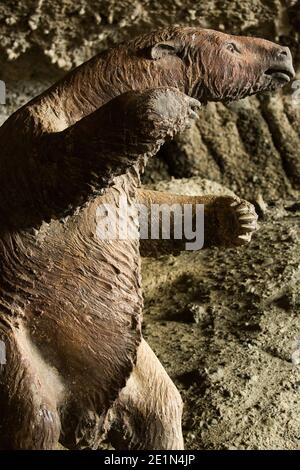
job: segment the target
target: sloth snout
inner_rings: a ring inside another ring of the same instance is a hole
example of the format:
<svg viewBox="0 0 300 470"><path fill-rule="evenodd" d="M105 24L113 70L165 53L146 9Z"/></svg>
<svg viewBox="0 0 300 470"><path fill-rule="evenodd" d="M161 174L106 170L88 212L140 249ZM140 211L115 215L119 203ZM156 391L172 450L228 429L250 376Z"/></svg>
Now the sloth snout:
<svg viewBox="0 0 300 470"><path fill-rule="evenodd" d="M279 47L275 53L270 61L269 66L265 73L275 79L280 79L284 81L288 82L295 77L295 69L294 71L292 56L289 47Z"/></svg>
<svg viewBox="0 0 300 470"><path fill-rule="evenodd" d="M289 75L291 79L295 77L295 70L294 70L292 57L290 49L287 47L281 47L275 56L274 67L276 69L284 71Z"/></svg>

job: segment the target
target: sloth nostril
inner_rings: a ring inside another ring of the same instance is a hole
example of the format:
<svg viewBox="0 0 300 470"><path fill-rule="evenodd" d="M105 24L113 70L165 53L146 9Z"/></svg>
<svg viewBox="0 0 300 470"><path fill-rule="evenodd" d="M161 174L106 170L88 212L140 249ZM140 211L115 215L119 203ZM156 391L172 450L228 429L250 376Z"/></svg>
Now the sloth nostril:
<svg viewBox="0 0 300 470"><path fill-rule="evenodd" d="M283 59L287 57L288 57L288 51L286 49L282 49L282 50L278 52L277 56L279 59Z"/></svg>

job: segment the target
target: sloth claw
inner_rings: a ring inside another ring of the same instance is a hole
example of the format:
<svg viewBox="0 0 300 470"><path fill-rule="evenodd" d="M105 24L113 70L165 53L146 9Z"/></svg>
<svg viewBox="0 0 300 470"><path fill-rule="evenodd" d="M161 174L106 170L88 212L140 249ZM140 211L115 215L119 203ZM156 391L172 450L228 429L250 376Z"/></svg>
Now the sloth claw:
<svg viewBox="0 0 300 470"><path fill-rule="evenodd" d="M246 201L242 201L239 205L235 207L237 215L237 221L239 225L238 236L238 240L239 244L247 243L250 242L253 233L258 230L258 226L257 221L258 217L255 211L254 206Z"/></svg>
<svg viewBox="0 0 300 470"><path fill-rule="evenodd" d="M247 215L243 215L239 217L239 220L242 222L247 222L245 223L255 221L257 220L257 216L255 216L251 214Z"/></svg>
<svg viewBox="0 0 300 470"><path fill-rule="evenodd" d="M240 235L237 237L241 240L248 242L250 242L251 238L251 234L243 234L245 235Z"/></svg>
<svg viewBox="0 0 300 470"><path fill-rule="evenodd" d="M198 114L193 110L191 109L189 112L189 118L194 120L195 119L199 118L198 117Z"/></svg>
<svg viewBox="0 0 300 470"><path fill-rule="evenodd" d="M257 221L258 217L252 204L246 201L236 197L222 197L216 199L216 208L218 229L218 238L224 246L240 246L250 242L251 239L254 232L258 230L258 226Z"/></svg>
<svg viewBox="0 0 300 470"><path fill-rule="evenodd" d="M253 230L255 229L255 225L253 224L242 224L241 227L244 228L249 229L249 231Z"/></svg>
<svg viewBox="0 0 300 470"><path fill-rule="evenodd" d="M189 108L188 111L188 118L194 120L195 120L199 117L198 114L201 107L201 106L200 102L192 98L189 98L188 101Z"/></svg>
<svg viewBox="0 0 300 470"><path fill-rule="evenodd" d="M247 214L249 211L250 210L246 207L241 207L237 209L237 212L241 214Z"/></svg>

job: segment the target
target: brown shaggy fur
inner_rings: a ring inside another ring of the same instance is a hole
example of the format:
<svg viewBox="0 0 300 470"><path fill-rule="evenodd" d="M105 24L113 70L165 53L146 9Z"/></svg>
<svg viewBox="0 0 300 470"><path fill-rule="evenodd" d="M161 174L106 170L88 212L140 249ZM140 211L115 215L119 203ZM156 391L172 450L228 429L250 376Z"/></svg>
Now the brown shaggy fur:
<svg viewBox="0 0 300 470"><path fill-rule="evenodd" d="M232 100L265 90L273 90L285 84L294 74L289 50L262 39L236 37L213 31L194 28L171 28L140 37L97 56L73 71L59 82L12 115L0 130L1 146L0 167L0 339L6 346L7 364L0 370L0 447L4 449L52 449L60 441L69 448L98 448L104 431L110 430L116 445L152 449L179 449L183 447L181 420L182 403L179 394L152 351L141 337L142 294L141 289L139 244L137 240L99 240L96 229L99 205L105 203L117 204L122 194L132 206L136 201L173 203L177 197L139 190L139 177L149 157L154 155L164 141L185 128L198 110L199 102ZM250 203L212 196L207 198L177 198L178 202L205 203L207 244L237 245L249 241L256 226L256 215Z"/></svg>

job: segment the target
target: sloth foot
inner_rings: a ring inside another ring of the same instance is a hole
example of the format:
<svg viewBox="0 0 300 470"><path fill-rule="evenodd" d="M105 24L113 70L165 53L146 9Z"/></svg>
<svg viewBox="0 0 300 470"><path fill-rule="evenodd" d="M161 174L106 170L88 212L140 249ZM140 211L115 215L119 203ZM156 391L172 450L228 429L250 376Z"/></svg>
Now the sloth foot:
<svg viewBox="0 0 300 470"><path fill-rule="evenodd" d="M215 227L216 225L220 244L228 246L239 246L244 245L250 242L254 232L258 230L258 226L257 221L258 217L252 204L247 201L238 198L228 197L220 197L215 200L213 204L215 219Z"/></svg>

